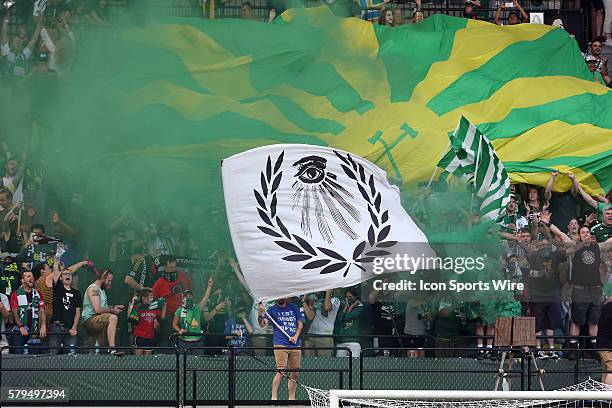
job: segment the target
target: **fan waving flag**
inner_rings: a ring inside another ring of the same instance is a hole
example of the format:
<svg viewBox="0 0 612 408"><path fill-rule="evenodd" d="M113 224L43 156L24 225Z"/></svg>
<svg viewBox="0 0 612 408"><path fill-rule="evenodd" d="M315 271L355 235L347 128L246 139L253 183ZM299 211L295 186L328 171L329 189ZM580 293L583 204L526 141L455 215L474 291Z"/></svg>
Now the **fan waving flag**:
<svg viewBox="0 0 612 408"><path fill-rule="evenodd" d="M369 269L376 256L389 255L399 242L415 243L409 256L430 255L426 237L401 206L398 188L387 183L386 172L366 160L347 152L320 146L293 144L279 144L253 149L222 161L222 173L226 210L234 248L244 276L256 300L268 300L354 285L373 276Z"/></svg>
<svg viewBox="0 0 612 408"><path fill-rule="evenodd" d="M462 116L460 121L455 131L450 137L450 151L438 162L438 167L443 168L449 173L467 182L473 183L475 190L475 195L481 199L480 210L482 218L497 220L510 199L510 184L508 176L490 141L478 129Z"/></svg>

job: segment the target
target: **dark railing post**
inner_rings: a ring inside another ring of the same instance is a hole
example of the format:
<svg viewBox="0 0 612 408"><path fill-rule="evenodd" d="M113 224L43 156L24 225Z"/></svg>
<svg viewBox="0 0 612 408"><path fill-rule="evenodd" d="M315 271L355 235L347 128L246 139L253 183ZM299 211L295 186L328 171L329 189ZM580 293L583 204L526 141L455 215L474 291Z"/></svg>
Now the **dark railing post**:
<svg viewBox="0 0 612 408"><path fill-rule="evenodd" d="M180 399L180 376L181 378L180 371L180 356L175 346L173 349L175 354L176 374L176 407L178 408L182 405Z"/></svg>
<svg viewBox="0 0 612 408"><path fill-rule="evenodd" d="M525 389L525 354L522 349L521 351L520 349L521 357L521 371L520 375L521 387L521 391L524 391Z"/></svg>
<svg viewBox="0 0 612 408"><path fill-rule="evenodd" d="M229 363L228 372L228 408L234 408L235 404L235 349L231 344L229 347L229 354L228 365Z"/></svg>
<svg viewBox="0 0 612 408"><path fill-rule="evenodd" d="M348 374L349 376L348 381L349 389L351 390L353 389L352 385L353 375L353 359L352 352L349 348L348 352L349 354L349 370Z"/></svg>
<svg viewBox="0 0 612 408"><path fill-rule="evenodd" d="M531 392L531 387L532 365L532 361L528 359L532 358L536 358L535 357L534 355L527 352L527 353L524 354L527 366L527 390Z"/></svg>
<svg viewBox="0 0 612 408"><path fill-rule="evenodd" d="M582 356L582 351L579 346L578 348L575 352L574 356L574 384L578 384L579 382L579 378L580 372L579 363L580 359Z"/></svg>
<svg viewBox="0 0 612 408"><path fill-rule="evenodd" d="M196 390L197 388L197 371L194 369L192 372L192 406L193 408L197 408L197 402L196 404L197 394Z"/></svg>
<svg viewBox="0 0 612 408"><path fill-rule="evenodd" d="M366 348L365 348L361 350L359 358L359 389L362 390L363 388L363 376L364 374L363 369L363 365L364 351L368 349Z"/></svg>
<svg viewBox="0 0 612 408"><path fill-rule="evenodd" d="M183 352L182 356L183 362L182 370L183 372L183 402L182 402L184 406L186 405L187 395L187 365L186 356ZM180 355L177 349L177 354L180 358Z"/></svg>

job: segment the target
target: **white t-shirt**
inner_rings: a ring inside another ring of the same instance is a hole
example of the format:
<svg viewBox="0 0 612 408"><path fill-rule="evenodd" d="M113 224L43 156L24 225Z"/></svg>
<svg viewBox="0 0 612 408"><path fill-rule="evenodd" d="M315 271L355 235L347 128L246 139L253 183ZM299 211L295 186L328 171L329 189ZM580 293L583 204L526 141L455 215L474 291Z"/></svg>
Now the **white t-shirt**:
<svg viewBox="0 0 612 408"><path fill-rule="evenodd" d="M425 334L426 328L425 321L421 318L419 318L419 315L423 315L424 311L422 307L415 307L406 302L405 319L404 334L416 336L420 336Z"/></svg>
<svg viewBox="0 0 612 408"><path fill-rule="evenodd" d="M332 309L325 315L323 312L323 307L322 303L325 300L321 300L321 305L317 305L318 301L314 304L315 316L308 332L310 334L314 334L329 335L333 334L335 319L340 307L341 302L339 298L335 297L331 297Z"/></svg>
<svg viewBox="0 0 612 408"><path fill-rule="evenodd" d="M20 52L16 54L11 49L8 43L6 43L1 45L0 52L2 56L6 57L7 61L13 65L12 74L18 76L26 76L26 63L31 57L32 53L30 49L26 47Z"/></svg>
<svg viewBox="0 0 612 408"><path fill-rule="evenodd" d="M6 310L10 311L10 305L8 297L4 294L0 293L0 300L4 306ZM8 342L6 336L4 334L0 336L0 347L3 346L8 346ZM0 315L0 331L4 332L6 329L4 320Z"/></svg>

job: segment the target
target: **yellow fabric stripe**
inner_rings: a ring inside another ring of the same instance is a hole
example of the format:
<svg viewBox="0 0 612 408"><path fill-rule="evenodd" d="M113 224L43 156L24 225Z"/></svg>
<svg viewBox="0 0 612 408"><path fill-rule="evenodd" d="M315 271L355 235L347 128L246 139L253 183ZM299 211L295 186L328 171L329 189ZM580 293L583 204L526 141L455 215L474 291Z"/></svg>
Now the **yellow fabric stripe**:
<svg viewBox="0 0 612 408"><path fill-rule="evenodd" d="M574 168L565 165L551 166L562 174L574 173L578 181L587 193L594 196L603 195L606 193L595 177L591 174L579 168ZM550 173L520 173L517 172L508 174L512 183L523 183L541 186L545 186L550 178ZM553 191L568 191L573 187L570 179L563 175L557 177L553 186Z"/></svg>
<svg viewBox="0 0 612 408"><path fill-rule="evenodd" d="M576 95L587 93L598 95L608 93L608 89L593 81L587 81L571 77L559 76L551 76L547 77L527 78L518 78L507 83L490 98L474 104L464 106L446 114L454 117L464 111L473 123L494 122L502 121L513 109L524 108L541 105Z"/></svg>
<svg viewBox="0 0 612 408"><path fill-rule="evenodd" d="M435 96L442 91L462 75L481 66L508 46L519 41L533 41L544 35L552 29L548 26L535 24L524 24L513 26L502 27L481 21L469 20L467 27L456 32L452 51L448 60L432 64L427 76L415 89L415 94L420 99L422 103L426 104ZM477 48L473 45L478 42Z"/></svg>
<svg viewBox="0 0 612 408"><path fill-rule="evenodd" d="M149 45L154 41L157 46L177 54L182 59L193 78L204 87L214 93L223 94L235 99L242 99L256 94L249 81L248 66L253 60L250 56L236 57L215 41L196 28L189 25L154 24L146 28L130 30L128 36L130 40Z"/></svg>
<svg viewBox="0 0 612 408"><path fill-rule="evenodd" d="M191 26L169 25L163 25L163 29L159 26L146 29L137 29L131 30L129 36L130 40L151 44L151 38L155 38L158 46L172 52L176 52L186 65L194 79L213 93L237 100L261 96L264 94L252 88L249 79L249 64L253 62L250 56L236 57L204 33ZM334 108L326 97L313 95L287 85L282 84L267 90L265 95L275 95L287 97L296 102L313 117L335 119L344 124L352 119L357 114L349 113L345 119L328 117L330 112L336 112ZM371 37L367 32L363 33L362 51L377 54L377 42L373 31L370 26ZM358 81L362 81L369 72L363 72L358 76L347 73ZM355 82L350 82L357 90L371 88L371 84L364 82L364 86L355 86ZM350 70L350 61L336 57L340 61L345 61L347 70ZM351 25L361 26L353 21ZM190 40L185 43L185 37ZM343 115L337 111L337 115Z"/></svg>
<svg viewBox="0 0 612 408"><path fill-rule="evenodd" d="M499 156L502 161L518 161L527 162L538 159L548 159L565 156L584 157L592 156L612 149L612 130L599 128L590 124L573 125L559 121L552 121L532 129L515 138L503 139L497 139L492 142Z"/></svg>

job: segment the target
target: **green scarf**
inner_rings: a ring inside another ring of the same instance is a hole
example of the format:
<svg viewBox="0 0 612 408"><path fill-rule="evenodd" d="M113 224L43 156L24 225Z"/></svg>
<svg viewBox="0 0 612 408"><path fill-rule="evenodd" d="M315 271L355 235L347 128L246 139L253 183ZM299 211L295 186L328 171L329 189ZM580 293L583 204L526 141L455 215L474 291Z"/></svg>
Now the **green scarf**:
<svg viewBox="0 0 612 408"><path fill-rule="evenodd" d="M136 323L139 322L139 310L162 310L165 302L165 298L160 298L147 305L139 303L135 304L128 316L128 320L132 321Z"/></svg>
<svg viewBox="0 0 612 408"><path fill-rule="evenodd" d="M198 305L194 305L192 308L188 309L184 306L181 309L179 313L179 327L185 329L187 333L186 334L197 334L201 333L201 312Z"/></svg>
<svg viewBox="0 0 612 408"><path fill-rule="evenodd" d="M33 288L31 301L29 304L28 302L26 293L22 286L20 286L17 291L18 309L19 317L23 325L27 325L27 314L29 309L31 312L32 323L30 328L29 326L29 331L34 333L39 331L39 309L41 301L41 298L37 290Z"/></svg>

